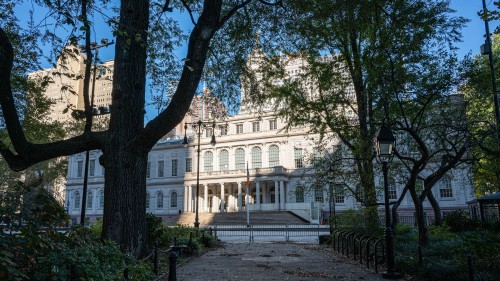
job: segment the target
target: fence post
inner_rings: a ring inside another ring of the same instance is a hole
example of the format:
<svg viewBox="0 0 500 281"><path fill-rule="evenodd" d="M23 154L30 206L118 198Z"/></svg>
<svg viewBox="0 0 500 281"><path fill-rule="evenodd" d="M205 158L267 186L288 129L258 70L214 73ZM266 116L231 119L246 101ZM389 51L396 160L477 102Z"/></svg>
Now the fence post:
<svg viewBox="0 0 500 281"><path fill-rule="evenodd" d="M176 276L176 272L177 254L174 252L176 251L171 251L169 255L169 266L168 281L175 281L177 280Z"/></svg>
<svg viewBox="0 0 500 281"><path fill-rule="evenodd" d="M468 274L468 280L470 281L474 281L474 274L473 261L471 255L468 255L467 258Z"/></svg>

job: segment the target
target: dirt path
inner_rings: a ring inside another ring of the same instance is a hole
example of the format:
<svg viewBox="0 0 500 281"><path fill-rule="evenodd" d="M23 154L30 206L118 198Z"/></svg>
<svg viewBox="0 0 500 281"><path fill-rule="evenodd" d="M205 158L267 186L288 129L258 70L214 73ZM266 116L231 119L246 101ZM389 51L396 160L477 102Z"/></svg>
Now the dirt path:
<svg viewBox="0 0 500 281"><path fill-rule="evenodd" d="M209 252L199 258L195 258L182 265L177 272L178 281L194 281L198 280L209 281L278 280L276 281L291 280L295 281L302 280L306 281L337 280L383 280L379 275L352 261L338 258L336 253L330 248L315 244L273 243L224 243L224 247Z"/></svg>

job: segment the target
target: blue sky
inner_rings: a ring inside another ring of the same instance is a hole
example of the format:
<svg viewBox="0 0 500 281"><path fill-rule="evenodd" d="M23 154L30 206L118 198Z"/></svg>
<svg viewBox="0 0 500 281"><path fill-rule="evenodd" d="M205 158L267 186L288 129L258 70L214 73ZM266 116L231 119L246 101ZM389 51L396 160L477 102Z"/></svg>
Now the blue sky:
<svg viewBox="0 0 500 281"><path fill-rule="evenodd" d="M455 16L461 16L470 20L462 31L462 42L459 42L455 45L459 48L458 53L459 57L462 58L469 53L473 55L478 54L480 47L484 42L485 27L484 22L477 14L482 8L482 0L451 0L450 3L452 8L456 11ZM189 33L193 26L187 14L179 15L175 10L173 14L168 14L168 16L173 16L180 22L182 27ZM92 36L94 41L100 42L101 38L113 39L110 29L104 28L96 28L93 32ZM99 49L99 56L102 61L113 59L114 55L114 46ZM26 22L28 17L27 12L32 6L28 3L21 6L16 9L17 17ZM105 27L106 16L95 12L95 18L90 20L96 21L95 26ZM37 9L35 15L35 20L40 21L45 15L44 10ZM185 57L186 48L182 48L176 51L176 54L179 59ZM155 116L154 110L147 109L146 122ZM498 26L499 21L490 22L490 31L492 31ZM487 4L489 8L494 9L493 0L487 0ZM51 67L50 62L42 62L42 67L45 68Z"/></svg>
<svg viewBox="0 0 500 281"><path fill-rule="evenodd" d="M459 48L458 54L461 58L468 53L476 54L479 52L479 48L484 42L484 38L485 30L484 23L477 14L482 8L482 0L450 0L451 6L456 11L456 15L464 17L471 20L462 31L462 42L456 43ZM102 38L112 39L112 34L108 29L95 29L95 36L97 43ZM102 60L106 60L113 59L114 50L113 46L100 50L100 56ZM26 20L27 17L26 12L31 6L31 4L25 4L17 9L19 18ZM189 30L193 27L187 15L183 15L179 20L184 27ZM490 31L492 31L499 25L498 21L490 22ZM103 22L105 17L96 13L95 18L98 22ZM494 9L493 0L487 0L487 4L489 8ZM39 12L34 14L36 18L41 18L45 15ZM182 59L184 50L179 50L179 55ZM50 67L49 63L44 63L43 67ZM96 26L105 26L97 24Z"/></svg>
<svg viewBox="0 0 500 281"><path fill-rule="evenodd" d="M459 50L458 55L462 57L471 51L473 55L479 53L480 47L484 42L485 28L484 21L481 20L477 14L482 8L482 0L451 0L451 7L455 10L457 15L471 20L462 31L462 42L458 43ZM498 21L490 22L490 33L498 26ZM488 8L494 9L493 1L487 0L486 3Z"/></svg>

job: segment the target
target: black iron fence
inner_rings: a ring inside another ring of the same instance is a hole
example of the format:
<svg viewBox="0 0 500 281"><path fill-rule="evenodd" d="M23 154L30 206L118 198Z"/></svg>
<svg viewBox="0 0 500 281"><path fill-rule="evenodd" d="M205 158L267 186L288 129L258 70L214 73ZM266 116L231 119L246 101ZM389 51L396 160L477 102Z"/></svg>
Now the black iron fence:
<svg viewBox="0 0 500 281"><path fill-rule="evenodd" d="M380 264L385 264L384 240L378 238L354 232L336 230L332 232L332 247L338 252L363 264L369 269L372 265L377 273Z"/></svg>

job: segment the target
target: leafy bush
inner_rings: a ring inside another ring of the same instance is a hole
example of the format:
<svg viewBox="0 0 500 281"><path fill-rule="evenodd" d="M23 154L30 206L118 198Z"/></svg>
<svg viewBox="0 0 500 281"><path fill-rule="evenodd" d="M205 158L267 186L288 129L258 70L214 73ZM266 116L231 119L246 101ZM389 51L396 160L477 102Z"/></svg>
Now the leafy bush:
<svg viewBox="0 0 500 281"><path fill-rule="evenodd" d="M336 224L337 228L346 231L350 231L358 233L361 233L373 236L381 236L383 233L383 227L382 229L378 223L378 227L373 228L374 223L366 223L369 219L368 216L370 213L370 209L362 209L361 211L349 209L344 211L340 214L336 215ZM370 229L369 226L373 226Z"/></svg>
<svg viewBox="0 0 500 281"><path fill-rule="evenodd" d="M103 223L102 218L98 218L91 226L90 228L92 235L95 239L99 239L101 236L103 225Z"/></svg>
<svg viewBox="0 0 500 281"><path fill-rule="evenodd" d="M0 272L1 280L115 280L124 273L125 268L132 269L129 275L135 280L148 280L152 279L151 269L140 263L130 256L122 253L117 245L110 241L101 242L93 238L91 230L77 226L66 233L61 233L48 229L42 232L33 230L33 228L23 228L21 233L2 237L8 242L6 246L2 245L0 252L4 258Z"/></svg>
<svg viewBox="0 0 500 281"><path fill-rule="evenodd" d="M421 266L418 263L417 251L418 247L417 238L418 234L416 230L409 230L402 227L396 228L395 244L396 260L397 267L404 273L414 275L421 280L468 280L467 256L473 256L473 266L477 280L495 280L496 276L500 276L500 237L497 232L483 231L472 231L460 233L452 232L448 225L430 227L428 232L430 244L422 249L423 257L423 262Z"/></svg>
<svg viewBox="0 0 500 281"><path fill-rule="evenodd" d="M450 230L454 232L459 232L476 230L479 227L480 223L478 220L473 219L467 214L461 210L457 210L452 212L445 215L443 219L443 223L450 227Z"/></svg>
<svg viewBox="0 0 500 281"><path fill-rule="evenodd" d="M216 241L215 237L211 235L211 234L204 230L203 229L200 238L199 236L199 241L201 242L204 247L210 247L214 246L214 245Z"/></svg>

